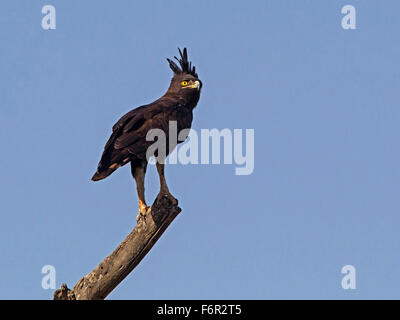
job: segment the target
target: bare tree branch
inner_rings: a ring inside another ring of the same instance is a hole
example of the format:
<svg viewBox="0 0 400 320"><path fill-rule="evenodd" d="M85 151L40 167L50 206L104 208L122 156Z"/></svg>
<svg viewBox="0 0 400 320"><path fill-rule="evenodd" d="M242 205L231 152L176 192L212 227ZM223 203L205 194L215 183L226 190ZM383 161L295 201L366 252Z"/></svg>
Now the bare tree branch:
<svg viewBox="0 0 400 320"><path fill-rule="evenodd" d="M151 208L119 246L94 269L91 273L80 279L72 289L68 289L64 283L60 288L54 292L53 300L102 300L133 270L150 250L166 229L179 213L181 209L170 201L167 197L162 197L156 199Z"/></svg>

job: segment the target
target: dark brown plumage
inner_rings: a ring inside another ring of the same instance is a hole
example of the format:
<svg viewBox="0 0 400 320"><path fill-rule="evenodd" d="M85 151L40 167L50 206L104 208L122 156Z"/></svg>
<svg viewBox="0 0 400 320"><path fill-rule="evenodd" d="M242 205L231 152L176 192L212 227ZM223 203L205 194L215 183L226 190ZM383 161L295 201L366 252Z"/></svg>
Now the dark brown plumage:
<svg viewBox="0 0 400 320"><path fill-rule="evenodd" d="M180 58L174 57L179 62L180 68L173 60L167 59L174 74L167 92L160 98L150 104L139 107L127 113L113 126L111 135L106 144L96 172L92 178L93 182L104 179L120 167L131 162L131 172L136 181L139 200L139 217L146 213L147 207L144 197L144 178L147 165L146 152L148 147L155 142L146 140L146 135L150 129L162 129L168 142L169 121L176 121L178 132L191 126L193 116L192 112L199 100L202 84L198 77L194 66L188 60L187 51L184 47L183 53L179 48ZM157 163L157 167L160 178L160 196L168 196L172 201L177 202L169 192L165 180L163 163ZM172 151L167 144L167 155Z"/></svg>

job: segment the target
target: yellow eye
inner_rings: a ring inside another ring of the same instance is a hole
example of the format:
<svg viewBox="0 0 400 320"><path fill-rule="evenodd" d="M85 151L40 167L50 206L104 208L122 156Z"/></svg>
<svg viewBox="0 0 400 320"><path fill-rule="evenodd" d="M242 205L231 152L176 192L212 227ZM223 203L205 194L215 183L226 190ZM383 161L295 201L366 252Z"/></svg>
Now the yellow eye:
<svg viewBox="0 0 400 320"><path fill-rule="evenodd" d="M186 81L182 81L181 84L183 86L187 86L188 84L188 82Z"/></svg>

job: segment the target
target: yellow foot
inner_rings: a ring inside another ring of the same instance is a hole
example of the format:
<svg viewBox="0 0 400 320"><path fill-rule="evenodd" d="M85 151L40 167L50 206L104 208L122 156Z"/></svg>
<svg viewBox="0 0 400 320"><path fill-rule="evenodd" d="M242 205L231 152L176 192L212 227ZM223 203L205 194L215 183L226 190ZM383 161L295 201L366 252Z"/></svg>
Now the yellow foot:
<svg viewBox="0 0 400 320"><path fill-rule="evenodd" d="M137 223L142 219L146 220L145 219L145 217L147 212L150 207L147 206L146 203L143 202L139 200L139 212L136 218Z"/></svg>

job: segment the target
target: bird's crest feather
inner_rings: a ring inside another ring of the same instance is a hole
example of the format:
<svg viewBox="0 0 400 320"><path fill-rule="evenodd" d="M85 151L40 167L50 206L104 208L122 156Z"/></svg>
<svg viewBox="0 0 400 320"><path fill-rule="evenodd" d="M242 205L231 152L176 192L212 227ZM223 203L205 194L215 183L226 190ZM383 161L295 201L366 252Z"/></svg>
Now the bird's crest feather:
<svg viewBox="0 0 400 320"><path fill-rule="evenodd" d="M175 74L187 73L192 75L197 78L198 77L195 66L192 66L192 62L188 61L187 49L185 48L184 47L183 52L178 48L180 56L180 59L175 56L174 58L179 62L180 66L180 69L178 66L175 62L170 59L166 58L169 63L170 67Z"/></svg>

